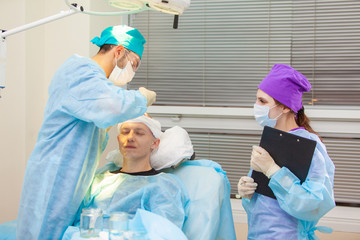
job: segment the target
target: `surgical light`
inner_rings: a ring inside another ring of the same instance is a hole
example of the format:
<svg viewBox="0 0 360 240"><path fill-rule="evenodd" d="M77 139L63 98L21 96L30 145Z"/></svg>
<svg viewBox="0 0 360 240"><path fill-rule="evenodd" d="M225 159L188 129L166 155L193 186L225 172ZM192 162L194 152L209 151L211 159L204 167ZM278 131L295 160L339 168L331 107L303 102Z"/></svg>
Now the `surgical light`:
<svg viewBox="0 0 360 240"><path fill-rule="evenodd" d="M143 1L139 0L109 0L109 4L114 7L126 10L134 10L141 9L145 7L145 3Z"/></svg>
<svg viewBox="0 0 360 240"><path fill-rule="evenodd" d="M166 13L176 15L181 15L184 11L186 9L190 6L190 0L108 0L109 4L113 6L121 9L130 10L140 9L144 7L145 5L155 10L157 10Z"/></svg>
<svg viewBox="0 0 360 240"><path fill-rule="evenodd" d="M148 3L150 7L156 10L166 13L177 15L181 15L184 11L184 10L190 6L190 0L149 0Z"/></svg>

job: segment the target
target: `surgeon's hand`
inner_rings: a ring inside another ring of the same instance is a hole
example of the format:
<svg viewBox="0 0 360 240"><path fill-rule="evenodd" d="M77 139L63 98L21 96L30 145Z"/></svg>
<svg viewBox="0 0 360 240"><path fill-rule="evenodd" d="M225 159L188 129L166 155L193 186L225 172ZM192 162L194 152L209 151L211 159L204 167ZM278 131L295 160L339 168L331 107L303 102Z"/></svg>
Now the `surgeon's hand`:
<svg viewBox="0 0 360 240"><path fill-rule="evenodd" d="M280 168L275 162L268 152L266 150L259 146L253 146L253 150L252 152L250 165L253 170L264 173L268 178L272 178L270 177L277 172Z"/></svg>
<svg viewBox="0 0 360 240"><path fill-rule="evenodd" d="M253 178L246 176L242 176L244 177L241 177L238 183L238 192L241 197L251 199L257 187L257 183L255 183Z"/></svg>
<svg viewBox="0 0 360 240"><path fill-rule="evenodd" d="M153 91L147 89L143 87L140 87L139 90L142 95L147 99L147 106L149 106L153 104L156 100L156 93Z"/></svg>

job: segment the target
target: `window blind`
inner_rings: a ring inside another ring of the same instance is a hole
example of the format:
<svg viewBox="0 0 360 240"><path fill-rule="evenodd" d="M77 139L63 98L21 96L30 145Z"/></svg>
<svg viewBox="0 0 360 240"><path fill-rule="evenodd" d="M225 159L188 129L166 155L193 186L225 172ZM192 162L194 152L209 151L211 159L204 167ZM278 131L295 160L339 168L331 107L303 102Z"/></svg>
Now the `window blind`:
<svg viewBox="0 0 360 240"><path fill-rule="evenodd" d="M266 1L214 1L192 1L191 5L179 19L179 29L172 29L173 16L159 12L149 11L137 14L131 21L132 25L142 32L147 40L141 66L129 88L135 89L143 85L155 90L158 94L156 104L161 105L228 106L252 106L255 98L257 85L269 70L269 62L289 62L290 57L291 29L291 9L288 1L277 1L278 9L269 8L270 4Z"/></svg>
<svg viewBox="0 0 360 240"><path fill-rule="evenodd" d="M292 65L306 76L312 84L313 90L308 94L304 94L304 101L311 104L311 99L315 99L314 105L336 105L359 106L360 100L359 96L360 90L360 1L311 1L297 0L293 2L292 23L293 27L292 38Z"/></svg>
<svg viewBox="0 0 360 240"><path fill-rule="evenodd" d="M324 137L323 140L327 148L329 155L333 161L335 165L335 173L334 186L335 198L337 202L342 203L353 203L360 204L360 163L359 159L360 143L360 138L340 138Z"/></svg>
<svg viewBox="0 0 360 240"><path fill-rule="evenodd" d="M157 105L206 106L228 106L243 107L252 106L257 86L275 63L291 64L309 79L313 87L310 93L304 95L304 104L359 106L360 77L360 1L333 1L298 0L288 1L277 0L265 1L248 1L236 0L230 1L199 0L191 2L191 6L180 16L179 29L172 29L173 16L156 11L148 11L136 14L129 23L140 30L147 40L141 66L129 88L145 86L158 92Z"/></svg>
<svg viewBox="0 0 360 240"><path fill-rule="evenodd" d="M290 1L274 0L245 1L241 0L193 0L189 8L179 17L179 29L172 29L173 16L155 11L148 11L130 16L130 25L140 30L147 41L141 65L129 87L134 90L143 85L157 92L156 105L175 106L173 105L192 106L248 107L253 105L257 86L275 63L290 64L305 75L313 86L312 90L304 95L303 105L336 106L343 108L360 106L360 65L360 1L328 0L294 0ZM237 183L240 177L247 174L252 145L259 143L260 133L221 134L210 128L208 133L198 133L194 131L190 134L198 157L217 161L227 172L234 195L237 191ZM335 201L360 204L359 171L360 142L358 138L340 137L327 137L322 138L328 148L329 154L336 166L335 183Z"/></svg>

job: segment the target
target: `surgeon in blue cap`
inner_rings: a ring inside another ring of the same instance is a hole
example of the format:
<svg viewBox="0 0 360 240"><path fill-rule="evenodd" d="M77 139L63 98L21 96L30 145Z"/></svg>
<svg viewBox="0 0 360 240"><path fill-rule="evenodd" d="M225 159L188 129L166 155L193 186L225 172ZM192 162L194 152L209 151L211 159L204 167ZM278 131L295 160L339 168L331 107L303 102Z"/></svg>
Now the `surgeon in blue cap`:
<svg viewBox="0 0 360 240"><path fill-rule="evenodd" d="M125 90L119 86L131 81L140 64L145 42L144 38L138 30L127 26L115 26L104 29L100 37L95 37L91 42L100 47L99 51L92 59L75 55L71 56L56 72L49 87L49 96L44 115L44 120L39 133L36 145L28 161L24 181L19 209L16 239L61 239L66 227L72 224L77 210L90 185L97 167L100 155L106 146L108 137L106 129L120 122L135 118L144 114L149 106L155 101L156 93L141 87L138 91L132 90Z"/></svg>

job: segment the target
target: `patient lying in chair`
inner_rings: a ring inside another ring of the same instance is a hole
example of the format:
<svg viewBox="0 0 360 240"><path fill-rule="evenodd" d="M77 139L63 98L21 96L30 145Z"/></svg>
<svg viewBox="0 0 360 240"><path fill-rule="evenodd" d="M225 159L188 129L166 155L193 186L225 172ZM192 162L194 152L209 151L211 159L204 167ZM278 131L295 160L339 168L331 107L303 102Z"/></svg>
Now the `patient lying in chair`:
<svg viewBox="0 0 360 240"><path fill-rule="evenodd" d="M168 220L181 230L187 215L187 205L189 200L185 189L180 180L175 175L156 171L163 167L160 163L154 164L159 169L155 170L149 160L155 150L155 155L159 151L160 139L162 135L160 123L157 121L146 116L142 116L118 125L118 137L119 149L122 157L121 161L114 161L122 167L120 168L114 163L109 163L99 169L84 200L74 223L74 226L79 226L80 222L80 213L82 208L98 208L102 209L104 218L104 228L107 228L110 215L115 212L127 212L132 218L136 215L139 209L154 213ZM74 229L70 227L64 235L64 239L70 239ZM183 239L184 236L174 236L167 239ZM192 153L189 152L190 157Z"/></svg>

